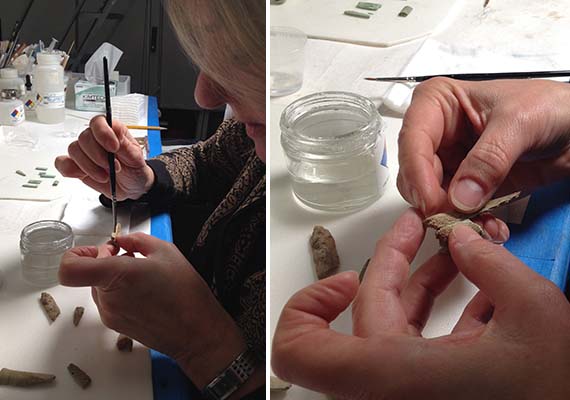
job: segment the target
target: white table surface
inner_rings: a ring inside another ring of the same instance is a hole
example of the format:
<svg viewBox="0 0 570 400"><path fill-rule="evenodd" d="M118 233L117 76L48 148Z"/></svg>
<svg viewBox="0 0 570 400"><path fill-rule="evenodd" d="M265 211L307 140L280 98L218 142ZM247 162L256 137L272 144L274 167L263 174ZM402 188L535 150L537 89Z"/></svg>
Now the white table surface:
<svg viewBox="0 0 570 400"><path fill-rule="evenodd" d="M391 76L399 73L422 44L421 40L389 48L375 48L318 40L308 40L306 50L305 83L300 91L288 96L271 98L270 127L270 236L270 300L270 341L273 336L280 313L287 300L297 291L315 281L308 241L314 225L321 224L328 228L335 238L343 270L359 270L367 258L371 256L377 239L386 231L407 206L396 187L397 163L397 139L403 117L381 105L383 96L390 84L362 81L363 76ZM386 131L390 179L384 196L366 209L350 214L333 214L310 210L294 199L280 141L279 117L285 106L300 97L323 90L340 90L351 91L369 97L376 103L387 124ZM483 12L481 0L465 0L455 13L431 38L450 45L495 51L499 54L517 55L565 54L567 37L570 29L565 11L570 5L568 0L553 0L544 2L503 0L490 2L489 9ZM466 304L476 292L476 287L460 276L436 302L430 319L424 331L426 337L439 336L450 332ZM271 395L283 399L325 399L324 395L293 386L288 392ZM413 265L415 269L440 247L429 231L427 237ZM334 328L343 332L351 332L350 312L344 312L333 324Z"/></svg>
<svg viewBox="0 0 570 400"><path fill-rule="evenodd" d="M0 288L0 343L0 367L56 374L57 378L54 385L23 388L0 386L0 399L12 400L59 399L152 399L151 363L148 350L136 342L132 353L120 353L115 346L117 333L105 327L101 322L89 288L69 288L58 285L50 288L35 288L22 280L19 256L19 234L24 225L30 222L26 216L20 216L18 220L11 220L11 231L0 230L0 273L4 275L3 284ZM27 121L17 129L34 133L39 143L27 162L34 166L34 159L51 160L50 171L55 171L53 161L57 155L66 154L68 144L76 139L93 113L67 112L65 124L45 125ZM46 291L53 295L61 310L61 315L51 325L39 303L41 291ZM66 368L70 362L77 364L92 377L92 385L86 390L81 389L72 379ZM77 181L57 177L69 193L89 195L91 190ZM99 244L108 240L108 236L76 236L76 245ZM9 209L17 206L19 202L0 200L0 220L10 218ZM32 219L42 219L42 210L46 210L45 205L67 200L63 198L49 203L26 201L26 206L40 210ZM72 324L73 311L76 306L85 306L85 313L78 327ZM143 217L138 223L131 223L131 231L149 231L149 220ZM45 215L53 219L53 212L44 211ZM13 152L23 151L14 146ZM12 128L3 128L5 132Z"/></svg>

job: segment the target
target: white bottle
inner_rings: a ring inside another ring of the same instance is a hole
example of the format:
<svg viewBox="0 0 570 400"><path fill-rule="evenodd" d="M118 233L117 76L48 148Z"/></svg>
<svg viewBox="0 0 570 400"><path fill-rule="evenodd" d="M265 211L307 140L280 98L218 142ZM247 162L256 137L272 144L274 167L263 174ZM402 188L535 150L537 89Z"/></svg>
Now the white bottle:
<svg viewBox="0 0 570 400"><path fill-rule="evenodd" d="M25 119L25 115L24 106L22 101L17 99L18 91L14 89L3 89L0 94L0 125L6 125L13 126L21 124Z"/></svg>
<svg viewBox="0 0 570 400"><path fill-rule="evenodd" d="M34 83L36 94L36 112L38 121L42 123L51 124L63 123L65 119L65 95L64 72L63 68L60 64L61 56L59 52L45 52L37 54L37 59L38 63L34 70Z"/></svg>
<svg viewBox="0 0 570 400"><path fill-rule="evenodd" d="M0 70L0 91L6 89L14 89L20 91L21 87L24 85L24 81L18 77L18 73L16 69L12 68L5 68Z"/></svg>

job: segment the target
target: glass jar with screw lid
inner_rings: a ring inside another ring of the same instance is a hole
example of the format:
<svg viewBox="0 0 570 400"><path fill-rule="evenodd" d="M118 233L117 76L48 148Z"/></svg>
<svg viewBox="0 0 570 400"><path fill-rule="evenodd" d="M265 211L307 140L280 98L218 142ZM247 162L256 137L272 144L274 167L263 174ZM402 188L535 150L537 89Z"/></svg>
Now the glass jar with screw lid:
<svg viewBox="0 0 570 400"><path fill-rule="evenodd" d="M353 211L368 206L382 195L388 178L388 173L383 121L374 104L369 99L353 93L343 92L321 92L300 98L286 107L282 114L280 122L281 132L281 143L286 156L288 170L292 180L293 193L303 203L313 208L330 211Z"/></svg>
<svg viewBox="0 0 570 400"><path fill-rule="evenodd" d="M63 253L73 247L74 237L71 227L67 224L63 222L55 220L43 220L28 225L21 231L20 244L22 272L24 280L33 285L43 287L52 286L58 284L58 272L61 259Z"/></svg>

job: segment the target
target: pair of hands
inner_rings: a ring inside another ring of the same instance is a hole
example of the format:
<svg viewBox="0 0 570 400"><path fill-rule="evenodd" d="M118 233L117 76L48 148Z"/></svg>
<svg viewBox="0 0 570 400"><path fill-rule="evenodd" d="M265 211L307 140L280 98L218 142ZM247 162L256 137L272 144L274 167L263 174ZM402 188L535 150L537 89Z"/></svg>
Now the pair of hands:
<svg viewBox="0 0 570 400"><path fill-rule="evenodd" d="M128 253L116 258L119 247L109 244L98 247L78 247L67 252L62 258L59 275L60 283L67 286L92 286L92 295L103 323L110 328L127 335L149 347L171 356L200 389L205 386L246 349L246 344L238 327L229 314L225 311L207 285L187 260L174 245L144 234L118 236L117 244ZM79 179L92 188L110 197L107 151L115 153L118 200L137 199L150 189L154 181L154 172L145 162L140 146L122 122L114 121L111 130L104 117L98 116L90 121L90 126L68 147L68 155L56 157L55 165L62 175ZM136 252L142 253L146 258L131 257Z"/></svg>
<svg viewBox="0 0 570 400"><path fill-rule="evenodd" d="M409 277L409 267L424 236L422 218L414 211L407 211L379 242L360 288L355 273L348 272L314 284L298 292L285 306L274 337L272 359L274 371L283 379L343 398L379 399L439 398L567 398L570 388L567 377L570 372L570 306L558 288L531 270L503 248L482 239L467 227L456 226L449 240L450 255L436 254ZM520 190L526 191L570 175L570 88L565 84L542 81L501 81L478 83L433 79L417 87L400 134L398 187L402 195L424 215L455 209L467 213L477 210L493 196ZM435 299L460 271L481 290L467 306L452 333L435 339L423 339L421 333ZM328 324L353 302L353 336L343 335L331 330ZM493 238L505 240L508 235L502 222L488 217L483 223Z"/></svg>
<svg viewBox="0 0 570 400"><path fill-rule="evenodd" d="M117 237L117 246L110 243L98 247L92 246L78 247L66 252L62 258L59 273L60 284L67 286L91 286L93 297L102 321L105 325L173 358L198 387L204 387L239 354L247 348L239 330L231 317L218 302L208 286L179 250L172 244L142 233ZM117 256L118 246L126 251L125 255ZM139 252L147 258L133 258L134 252Z"/></svg>
<svg viewBox="0 0 570 400"><path fill-rule="evenodd" d="M346 272L316 283L300 291L291 298L282 312L273 341L272 363L275 373L285 380L341 398L366 399L567 399L570 388L568 377L570 370L570 306L558 288L528 268L506 250L483 239L471 229L461 225L455 228L449 240L450 255L437 253L408 278L410 265L424 237L421 216L414 210L408 210L397 221L390 231L379 240L360 287L356 272ZM433 339L423 339L421 333L435 299L455 277L458 271L481 289L467 306L451 334ZM353 335L342 334L332 330L328 324L352 303Z"/></svg>

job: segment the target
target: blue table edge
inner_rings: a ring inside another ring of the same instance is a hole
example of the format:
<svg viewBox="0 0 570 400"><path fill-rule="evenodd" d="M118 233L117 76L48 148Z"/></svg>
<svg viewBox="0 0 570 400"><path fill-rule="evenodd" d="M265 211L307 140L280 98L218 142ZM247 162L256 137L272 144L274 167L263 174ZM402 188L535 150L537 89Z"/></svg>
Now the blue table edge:
<svg viewBox="0 0 570 400"><path fill-rule="evenodd" d="M192 385L186 376L174 361L169 357L151 349L150 349L153 391L153 398L156 400L186 400L192 391ZM171 220L168 212L151 216L151 235L169 242L173 242ZM154 157L162 153L161 131L148 131L148 158ZM158 105L156 97L148 96L148 126L159 126Z"/></svg>

